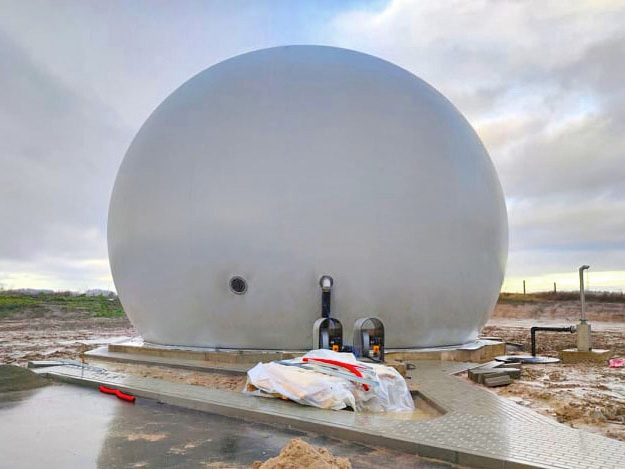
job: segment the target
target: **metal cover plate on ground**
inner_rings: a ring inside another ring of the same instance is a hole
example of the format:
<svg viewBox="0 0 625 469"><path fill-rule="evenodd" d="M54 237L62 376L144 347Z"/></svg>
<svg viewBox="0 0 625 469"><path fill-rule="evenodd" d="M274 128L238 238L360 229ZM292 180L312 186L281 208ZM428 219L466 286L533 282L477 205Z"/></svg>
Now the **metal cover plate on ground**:
<svg viewBox="0 0 625 469"><path fill-rule="evenodd" d="M507 355L495 357L495 360L508 363L540 364L546 364L559 363L560 359L555 358L551 357L537 356L513 355Z"/></svg>

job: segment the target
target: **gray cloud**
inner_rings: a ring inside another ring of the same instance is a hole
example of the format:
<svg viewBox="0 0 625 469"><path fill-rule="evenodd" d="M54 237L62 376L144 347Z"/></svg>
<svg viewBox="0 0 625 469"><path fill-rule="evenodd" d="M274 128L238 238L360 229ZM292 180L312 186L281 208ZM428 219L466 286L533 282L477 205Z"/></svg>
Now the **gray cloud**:
<svg viewBox="0 0 625 469"><path fill-rule="evenodd" d="M0 174L0 217L3 221L0 237L0 259L32 259L47 253L71 257L101 257L107 255L102 240L105 225L107 202L115 172L121 158L119 148L128 145L131 133L115 124L114 115L106 106L81 97L35 63L4 34L0 34L0 133L0 160L3 168Z"/></svg>
<svg viewBox="0 0 625 469"><path fill-rule="evenodd" d="M579 198L602 195L625 196L625 141L623 137L625 130L625 125L613 119L609 112L603 111L568 123L553 131L543 130L528 138L511 150L511 157L501 164L501 172L506 184L506 193L511 197L531 198L560 193L572 202Z"/></svg>
<svg viewBox="0 0 625 469"><path fill-rule="evenodd" d="M112 2L59 0L55 2L33 0L28 2L5 0L0 18L0 244L0 284L16 286L44 286L56 288L110 287L105 232L109 198L117 168L134 134L152 111L168 94L193 75L216 62L250 50L287 43L305 43L319 23L331 18L337 8L332 0L291 7L290 2L205 2L192 0L176 2Z"/></svg>
<svg viewBox="0 0 625 469"><path fill-rule="evenodd" d="M625 37L621 31L625 20L625 6L612 2L542 2L539 9L533 2L415 2L395 0L381 13L356 10L340 15L332 25L335 38L349 46L392 59L427 80L449 97L475 126L489 150L497 168L508 200L511 243L508 273L515 276L567 271L582 262L593 262L598 270L625 270L625 66Z"/></svg>
<svg viewBox="0 0 625 469"><path fill-rule="evenodd" d="M90 286L109 287L105 238L106 209L116 170L134 133L155 107L182 82L213 63L249 50L289 43L316 43L352 48L377 55L401 65L430 82L452 100L478 130L497 166L509 204L511 247L508 273L515 276L564 271L584 261L601 270L625 270L625 64L624 6L616 2L549 2L455 1L332 2L204 2L191 0L178 2L4 1L0 22L0 283L18 282L29 274L60 288Z"/></svg>

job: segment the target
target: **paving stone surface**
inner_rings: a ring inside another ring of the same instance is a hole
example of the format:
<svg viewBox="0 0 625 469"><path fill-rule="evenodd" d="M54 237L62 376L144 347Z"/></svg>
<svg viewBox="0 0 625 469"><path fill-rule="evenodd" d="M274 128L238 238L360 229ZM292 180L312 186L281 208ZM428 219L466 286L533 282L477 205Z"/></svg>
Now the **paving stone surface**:
<svg viewBox="0 0 625 469"><path fill-rule="evenodd" d="M287 425L332 436L385 446L473 467L486 468L522 468L527 467L568 469L585 468L625 468L625 443L568 427L452 375L476 365L456 362L424 361L414 363L415 369L408 371L412 382L417 383L423 395L432 400L446 411L445 415L429 420L399 420L386 417L382 414L371 414L321 410L275 399L249 397L242 394L164 381L156 379L120 375L100 368L56 367L42 371L51 377L91 385L106 384L141 396L160 400L168 403L250 420Z"/></svg>

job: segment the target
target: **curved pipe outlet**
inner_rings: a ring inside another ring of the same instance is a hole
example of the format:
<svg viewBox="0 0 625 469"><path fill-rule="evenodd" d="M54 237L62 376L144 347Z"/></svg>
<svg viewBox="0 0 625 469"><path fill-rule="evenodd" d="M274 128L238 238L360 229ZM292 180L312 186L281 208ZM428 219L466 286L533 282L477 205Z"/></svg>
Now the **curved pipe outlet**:
<svg viewBox="0 0 625 469"><path fill-rule="evenodd" d="M535 327L531 327L531 355L536 357L536 332L539 331L562 332L574 333L576 329L575 326L561 327L533 326Z"/></svg>

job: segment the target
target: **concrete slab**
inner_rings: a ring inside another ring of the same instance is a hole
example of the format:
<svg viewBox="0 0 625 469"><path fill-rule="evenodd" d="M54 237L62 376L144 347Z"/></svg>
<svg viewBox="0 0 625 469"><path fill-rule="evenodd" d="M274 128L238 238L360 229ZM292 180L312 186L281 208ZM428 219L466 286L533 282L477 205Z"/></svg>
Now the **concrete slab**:
<svg viewBox="0 0 625 469"><path fill-rule="evenodd" d="M140 339L135 339L128 341L108 344L108 352L119 354L130 354L189 361L194 360L229 364L253 364L278 360L288 359L303 355L308 350L254 350L216 349L196 347L174 346L167 346L147 343ZM437 360L482 363L492 360L497 356L505 354L505 343L500 341L479 339L473 342L455 346L415 349L385 349L385 359L389 362L400 362L422 360ZM102 359L110 358L101 353L102 347L96 352L86 352L94 358L99 353ZM398 371L403 374L404 370L399 366Z"/></svg>
<svg viewBox="0 0 625 469"><path fill-rule="evenodd" d="M479 339L470 343L456 346L416 349L389 349L385 350L385 358L389 360L409 361L433 360L465 362L481 363L491 361L497 356L502 355L506 353L506 347L505 342L490 340Z"/></svg>
<svg viewBox="0 0 625 469"><path fill-rule="evenodd" d="M478 386L451 375L475 367L475 363L422 361L414 363L415 368L407 372L425 398L439 405L447 413L440 417L423 421L401 420L378 414L327 411L302 406L276 399L254 398L241 394L145 378L126 376L95 369L72 367L44 368L40 372L52 378L94 386L103 384L145 397L176 405L248 420L287 426L368 444L374 444L473 467L497 467L506 469L524 467L569 469L602 467L615 469L625 467L625 444L617 441L568 427L488 391Z"/></svg>
<svg viewBox="0 0 625 469"><path fill-rule="evenodd" d="M184 360L194 360L232 364L255 364L259 362L267 362L277 360L289 359L303 355L305 351L254 350L238 349L221 349L194 347L176 346L169 346L147 343L140 339L134 339L130 341L109 344L108 349L111 352L120 353L143 354L155 357L172 358Z"/></svg>
<svg viewBox="0 0 625 469"><path fill-rule="evenodd" d="M229 374L244 374L256 364L242 363L211 362L198 359L192 359L178 358L175 356L155 356L145 353L135 353L113 352L105 346L86 352L85 357L88 362L106 362L136 364L152 366L163 366L171 368L181 369L206 372L217 372Z"/></svg>
<svg viewBox="0 0 625 469"><path fill-rule="evenodd" d="M512 381L512 379L507 375L501 375L503 376L489 377L485 377L483 381L484 385L488 387L493 387L504 386L509 385Z"/></svg>
<svg viewBox="0 0 625 469"><path fill-rule="evenodd" d="M585 362L606 363L611 356L611 351L604 349L593 349L589 351L580 351L576 349L565 349L560 352L560 358L563 363L580 363Z"/></svg>
<svg viewBox="0 0 625 469"><path fill-rule="evenodd" d="M499 369L478 370L469 370L468 377L473 381L479 384L485 384L485 380L487 379L503 377L507 377L511 379L520 379L520 370L512 368L497 368Z"/></svg>
<svg viewBox="0 0 625 469"><path fill-rule="evenodd" d="M517 368L499 367L498 368L480 369L481 368L472 369L468 371L468 377L476 382L481 383L484 378L488 378L498 376L506 375L513 379L519 379L521 374L521 370Z"/></svg>

